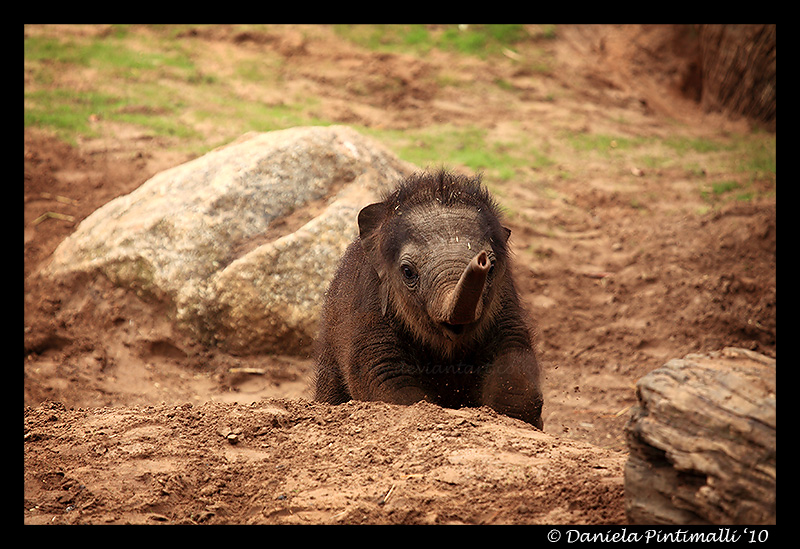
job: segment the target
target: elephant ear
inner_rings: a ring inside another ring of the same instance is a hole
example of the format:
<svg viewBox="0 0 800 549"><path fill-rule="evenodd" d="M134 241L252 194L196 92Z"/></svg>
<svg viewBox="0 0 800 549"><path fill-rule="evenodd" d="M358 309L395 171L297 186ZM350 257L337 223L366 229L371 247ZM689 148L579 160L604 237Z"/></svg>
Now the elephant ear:
<svg viewBox="0 0 800 549"><path fill-rule="evenodd" d="M382 314L386 315L388 304L388 282L385 278L387 274L380 250L380 233L379 228L384 217L385 203L374 203L363 208L358 215L359 236L361 245L369 262L378 275L380 285L379 294Z"/></svg>
<svg viewBox="0 0 800 549"><path fill-rule="evenodd" d="M375 203L362 208L358 215L358 220L359 234L361 245L365 252L370 262L377 271L381 265L380 250L379 228L383 219L384 203Z"/></svg>

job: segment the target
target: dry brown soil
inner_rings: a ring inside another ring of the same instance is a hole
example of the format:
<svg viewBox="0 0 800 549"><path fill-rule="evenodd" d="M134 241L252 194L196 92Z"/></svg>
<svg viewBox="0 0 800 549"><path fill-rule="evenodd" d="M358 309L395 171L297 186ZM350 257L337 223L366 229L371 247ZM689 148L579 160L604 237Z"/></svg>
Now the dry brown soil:
<svg viewBox="0 0 800 549"><path fill-rule="evenodd" d="M533 319L544 373L544 434L485 409L452 411L425 404L405 408L375 403L355 403L334 407L310 402L311 358L300 356L231 356L192 344L170 326L168 306L144 301L100 279L60 285L35 276L58 244L91 212L114 197L132 191L156 172L190 159L165 140L109 123L99 136L70 147L41 129L26 129L24 137L25 346L24 355L25 480L24 519L26 524L125 523L624 523L622 468L626 451L624 430L638 378L672 358L733 345L776 356L776 196L707 204L697 190L701 176L680 164L644 169L597 157L575 169L554 137L562 130L639 136L717 138L749 131L745 122L703 112L677 91L687 79L685 54L662 29L649 27L559 27L558 38L541 43L556 68L546 75L519 70L512 59L488 61L435 51L423 58L359 50L323 28L304 33L293 26L258 35L224 27L197 29L185 36L225 55L284 55L283 89L318 97L316 116L361 126L399 129L446 123L487 127L489 138L501 142L513 122L550 147L572 175L550 178L544 187L535 168L515 180L494 185L509 208L518 284ZM434 75L444 74L476 85L436 87ZM590 463L576 469L589 444L599 448ZM70 215L75 221L51 218L33 222L48 210ZM487 83L501 79L514 85L514 94ZM278 91L246 89L266 101ZM62 32L96 32L92 27L73 27ZM749 182L768 190L775 180Z"/></svg>

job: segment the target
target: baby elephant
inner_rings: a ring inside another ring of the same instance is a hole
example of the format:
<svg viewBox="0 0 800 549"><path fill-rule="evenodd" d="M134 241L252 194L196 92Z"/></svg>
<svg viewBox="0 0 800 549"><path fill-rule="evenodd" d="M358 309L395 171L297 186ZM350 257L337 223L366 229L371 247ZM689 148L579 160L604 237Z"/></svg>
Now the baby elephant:
<svg viewBox="0 0 800 549"><path fill-rule="evenodd" d="M540 371L511 273L508 246L509 230L502 225L498 207L478 179L443 172L417 174L405 180L381 202L367 206L358 215L359 238L349 246L326 295L317 350L316 400L336 404L353 399L408 404L423 400L451 408L487 405L504 415L519 418L541 429L542 394L539 381Z"/></svg>

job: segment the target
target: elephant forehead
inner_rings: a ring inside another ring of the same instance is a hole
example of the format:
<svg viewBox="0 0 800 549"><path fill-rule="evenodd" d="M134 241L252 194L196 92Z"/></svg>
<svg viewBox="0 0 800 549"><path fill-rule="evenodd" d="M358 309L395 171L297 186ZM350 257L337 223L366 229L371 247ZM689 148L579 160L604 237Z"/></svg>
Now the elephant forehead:
<svg viewBox="0 0 800 549"><path fill-rule="evenodd" d="M444 243L457 244L464 246L476 246L482 244L488 235L489 228L476 210L467 208L427 208L414 212L409 216L410 234L413 240L422 245L436 246Z"/></svg>

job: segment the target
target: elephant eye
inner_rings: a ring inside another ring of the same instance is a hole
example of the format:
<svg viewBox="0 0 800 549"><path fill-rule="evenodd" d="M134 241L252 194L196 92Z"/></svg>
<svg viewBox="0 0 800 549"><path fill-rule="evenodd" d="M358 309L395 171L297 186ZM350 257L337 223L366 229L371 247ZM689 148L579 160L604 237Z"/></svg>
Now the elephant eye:
<svg viewBox="0 0 800 549"><path fill-rule="evenodd" d="M418 278L418 274L412 265L407 263L403 263L400 268L404 281L407 285L412 286L416 284Z"/></svg>

